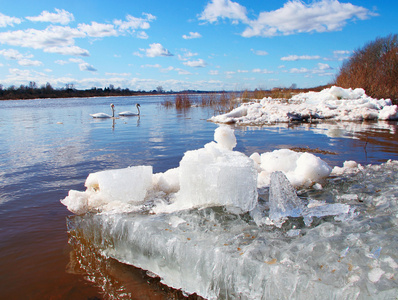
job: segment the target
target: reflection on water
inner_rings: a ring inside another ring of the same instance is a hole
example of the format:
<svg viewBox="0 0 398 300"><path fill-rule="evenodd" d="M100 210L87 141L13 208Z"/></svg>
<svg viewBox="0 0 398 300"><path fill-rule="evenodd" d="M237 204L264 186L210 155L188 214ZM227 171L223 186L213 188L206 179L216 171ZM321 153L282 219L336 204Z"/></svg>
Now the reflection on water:
<svg viewBox="0 0 398 300"><path fill-rule="evenodd" d="M84 294L93 295L85 280L78 276L65 273L65 266L69 259L65 218L70 214L59 201L66 196L70 189L84 190L84 182L89 173L137 165L153 165L155 173L177 167L185 151L196 149L213 140L214 129L219 125L205 121L213 115L213 109L197 107L184 110L167 109L160 105L164 97L119 97L80 99L53 99L0 102L0 226L0 298L24 298L24 290L33 293L30 299L42 299L37 295L45 295L49 298L67 299L71 290L80 291ZM363 164L384 162L389 159L398 159L397 122L359 123L339 123L297 124L280 124L258 127L236 127L237 150L249 155L255 152L261 153L282 148L305 147L333 152L337 155L318 154L331 165L341 165L346 160L355 160ZM139 101L141 107L141 117L122 117L114 119L92 119L90 113L108 110L110 103L114 103L117 112L129 109ZM61 282L65 293L55 290L55 282ZM74 249L76 258L82 251Z"/></svg>

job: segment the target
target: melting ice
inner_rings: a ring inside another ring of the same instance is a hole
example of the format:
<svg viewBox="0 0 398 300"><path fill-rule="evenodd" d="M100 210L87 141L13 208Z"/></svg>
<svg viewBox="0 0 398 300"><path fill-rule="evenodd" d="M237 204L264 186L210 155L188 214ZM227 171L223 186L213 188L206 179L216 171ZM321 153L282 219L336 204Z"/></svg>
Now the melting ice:
<svg viewBox="0 0 398 300"><path fill-rule="evenodd" d="M398 109L397 105L393 105L391 99L375 99L366 95L364 90L360 88L354 89L345 89L334 86L333 87L325 89L320 92L299 93L288 100L265 98L259 101L245 103L228 113L212 117L210 120L217 123L235 123L241 125L252 125L272 123L321 119L328 119L344 121L385 120L398 120Z"/></svg>
<svg viewBox="0 0 398 300"><path fill-rule="evenodd" d="M62 201L76 216L69 218L68 227L72 244L77 245L82 258L94 249L103 255L147 270L159 277L164 284L190 294L195 293L207 299L243 299L376 298L394 298L398 291L397 223L398 211L398 162L391 162L378 166L361 166L353 162L346 162L343 167L331 169L325 162L311 154L299 154L289 150L247 156L234 150L236 139L232 129L223 125L215 131L215 141L207 144L201 149L186 152L177 168L153 175L151 166L139 166L90 174L86 181L86 192L72 191ZM313 183L318 185L318 193L297 195L296 188L304 187L307 192Z"/></svg>

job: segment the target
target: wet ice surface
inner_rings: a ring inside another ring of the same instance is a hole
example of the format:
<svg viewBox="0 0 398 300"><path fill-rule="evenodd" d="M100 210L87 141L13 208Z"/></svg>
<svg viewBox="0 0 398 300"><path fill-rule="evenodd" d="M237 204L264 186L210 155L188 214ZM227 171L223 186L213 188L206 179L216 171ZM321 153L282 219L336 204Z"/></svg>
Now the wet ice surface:
<svg viewBox="0 0 398 300"><path fill-rule="evenodd" d="M296 196L294 187L278 171L271 173L270 186L263 186L258 189L258 201L247 206L245 199L231 199L225 203L220 195L210 197L215 190L209 190L209 203L188 199L189 193L183 196L190 206L182 205L176 185L192 181L176 180L176 173L187 175L184 170L169 170L159 190L159 181L155 181L158 193L150 192L144 202L134 200L129 209L118 199L91 209L88 213L68 218L68 228L72 244L88 244L103 255L143 269L161 278L162 283L190 294L195 293L207 299L259 299L278 298L282 299L337 298L394 298L398 290L397 276L398 260L396 250L398 246L397 233L398 162L393 161L380 165L363 167L353 162L348 162L341 168L335 168L329 177L323 179L322 187L303 186ZM216 170L221 178L236 177L243 171L250 175L255 169L255 163L240 170L231 168L227 174L221 172L220 166L230 166L247 159L231 150L234 144L228 130L220 130L225 139L218 137L218 146L213 142L201 149L188 153L187 160L195 165L205 162L204 170ZM99 183L102 173L88 177L88 191L83 192L85 199L95 200L109 198L100 195L93 187L101 189ZM81 194L76 197L70 194L68 204L79 203ZM312 170L318 170L323 163L309 158L308 163L317 161ZM256 187L256 181L245 181L247 187ZM181 204L183 209L175 209L176 203ZM147 182L144 176L138 176L142 182ZM118 182L114 181L114 188L118 189ZM136 169L144 175L145 169ZM199 169L195 169L196 173L202 176Z"/></svg>
<svg viewBox="0 0 398 300"><path fill-rule="evenodd" d="M398 162L391 162L378 166L369 166L355 174L329 178L323 190L310 196L320 201L333 201L355 207L356 214L340 220L330 217L315 218L311 226L305 226L303 218L291 218L280 228L270 225L257 226L250 214L233 214L220 207L187 210L168 214L148 214L144 212L124 214L101 213L70 217L68 224L71 236L82 237L105 255L125 263L137 266L160 276L165 284L189 293L196 293L206 298L237 298L246 299L291 298L302 299L319 298L330 299L352 298L367 299L376 298L383 299L396 297L398 286L397 279L398 259L396 250L398 246L397 235ZM266 190L261 196L259 206L268 211L268 194ZM305 202L308 196L300 198Z"/></svg>

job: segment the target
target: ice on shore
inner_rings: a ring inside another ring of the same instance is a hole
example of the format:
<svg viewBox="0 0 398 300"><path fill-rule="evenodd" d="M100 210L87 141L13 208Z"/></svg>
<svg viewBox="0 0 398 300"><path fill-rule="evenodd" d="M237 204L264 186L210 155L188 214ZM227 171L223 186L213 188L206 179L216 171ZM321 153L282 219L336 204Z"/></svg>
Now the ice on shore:
<svg viewBox="0 0 398 300"><path fill-rule="evenodd" d="M162 283L190 294L195 293L207 299L395 299L398 292L398 258L397 253L398 219L398 162L389 162L381 165L365 167L357 173L328 178L321 195L327 198L331 195L341 202L328 204L354 206L357 216L346 218L326 217L315 219L311 226L305 226L300 219L292 218L286 221L281 228L265 224L258 226L249 214L235 214L216 207L180 211L168 214L143 214L139 212L127 214L89 214L70 217L68 223L70 242L78 256L80 265L103 290L104 296L111 295L115 298L127 297L123 288L113 289L111 284L103 285L103 278L114 283L114 272L110 272L105 263L99 263L109 257L150 271L152 276L159 276ZM324 207L322 197L307 204L307 208L318 209ZM268 203L265 198L259 205L266 214ZM357 201L348 200L343 195L358 195Z"/></svg>
<svg viewBox="0 0 398 300"><path fill-rule="evenodd" d="M346 162L343 167L333 169L334 177L329 177L332 168L312 154L304 154L283 150L249 156L234 150L236 140L233 130L225 125L215 131L214 140L200 149L186 152L177 168L153 175L151 166L139 166L90 174L85 182L86 192L73 191L61 202L77 215L67 219L70 243L79 257L81 266L87 273L106 278L113 275L95 262L110 258L141 268L160 278L162 283L190 294L195 293L207 299L300 299L315 298L330 299L353 298L394 298L398 291L398 258L396 253L398 230L398 162L389 162L379 166L361 166L354 162ZM297 195L295 187L302 186L310 192L309 186L322 180L322 187L317 183L317 190L311 195ZM123 289L108 291L109 285L102 285L103 292L117 298Z"/></svg>
<svg viewBox="0 0 398 300"><path fill-rule="evenodd" d="M100 212L105 211L134 211L150 207L152 213L169 213L175 211L201 207L222 206L227 209L245 212L250 211L257 205L258 189L269 186L271 173L282 170L294 187L307 187L320 182L330 174L331 169L324 161L312 154L306 153L299 153L286 149L261 154L255 153L249 157L242 153L233 150L237 143L233 130L227 126L221 126L214 131L214 142L207 143L203 148L186 152L181 160L178 168L171 169L163 173L152 174L152 166L137 166L124 169L103 171L90 174L85 182L86 192L71 190L66 198L61 201L72 212L76 214L83 214L90 211Z"/></svg>
<svg viewBox="0 0 398 300"><path fill-rule="evenodd" d="M239 125L255 125L284 122L299 121L309 121L317 119L328 119L340 121L386 120L398 120L398 109L397 105L393 105L391 99L375 99L366 95L364 90L359 88L352 90L334 86L318 92L312 92L302 93L295 95L289 100L266 98L259 101L253 100L254 102L244 103L230 112L210 118L211 121L218 123L235 123Z"/></svg>

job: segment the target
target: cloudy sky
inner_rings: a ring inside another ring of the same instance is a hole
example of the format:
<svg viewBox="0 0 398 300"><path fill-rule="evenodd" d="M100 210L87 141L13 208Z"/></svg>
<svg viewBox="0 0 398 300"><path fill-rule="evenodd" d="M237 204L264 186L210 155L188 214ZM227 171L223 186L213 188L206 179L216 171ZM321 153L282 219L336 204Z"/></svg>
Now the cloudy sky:
<svg viewBox="0 0 398 300"><path fill-rule="evenodd" d="M63 87L67 84L72 84L79 89L113 86L135 90L151 90L161 86L166 90L198 89L203 90L235 90L280 87L290 87L293 83L300 87L311 87L331 83L343 61L355 50L378 37L383 37L397 32L396 16L398 5L396 0L375 1L365 0L290 0L149 0L145 1L131 0L78 0L40 1L14 0L0 7L0 82L4 87L26 85L32 80L40 86L48 82L54 87Z"/></svg>

